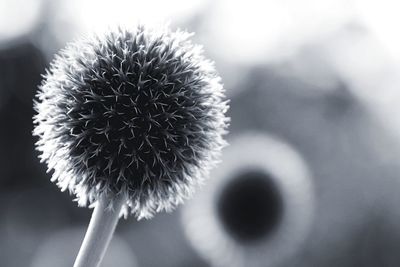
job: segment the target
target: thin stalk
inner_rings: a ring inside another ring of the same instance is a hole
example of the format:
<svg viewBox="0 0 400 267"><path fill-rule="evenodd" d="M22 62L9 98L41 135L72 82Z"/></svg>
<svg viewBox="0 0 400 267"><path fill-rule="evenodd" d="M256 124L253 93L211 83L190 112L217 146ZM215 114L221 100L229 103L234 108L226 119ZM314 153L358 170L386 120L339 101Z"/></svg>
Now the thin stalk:
<svg viewBox="0 0 400 267"><path fill-rule="evenodd" d="M113 210L107 208L107 200L103 198L100 199L94 209L86 234L74 264L73 267L99 267L105 253L110 242L119 219L119 215L125 198L120 197L119 199L114 202Z"/></svg>

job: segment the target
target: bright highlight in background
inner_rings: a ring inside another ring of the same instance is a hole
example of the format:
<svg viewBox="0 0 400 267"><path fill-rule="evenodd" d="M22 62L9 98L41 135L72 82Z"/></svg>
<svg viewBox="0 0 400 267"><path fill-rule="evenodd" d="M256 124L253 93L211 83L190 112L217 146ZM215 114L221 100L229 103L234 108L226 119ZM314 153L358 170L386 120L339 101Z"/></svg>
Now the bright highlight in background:
<svg viewBox="0 0 400 267"><path fill-rule="evenodd" d="M39 0L29 0L31 1L16 0L12 1L0 0L0 42L14 39L28 33L37 25L42 8L43 1Z"/></svg>
<svg viewBox="0 0 400 267"><path fill-rule="evenodd" d="M400 9L400 1L390 0L377 1L369 0L356 0L357 5L358 15L361 20L376 36L382 43L386 49L388 49L389 53L396 58L397 61L400 60L400 36L398 31L398 27L400 23L399 11Z"/></svg>
<svg viewBox="0 0 400 267"><path fill-rule="evenodd" d="M336 1L330 0L322 1L312 0L296 1L292 0L280 1L273 0L259 1L255 0L239 1L219 0L212 9L209 20L205 21L204 29L209 35L210 46L218 48L217 52L232 60L246 63L272 61L293 55L298 47L310 40L339 28L344 22L348 21L353 12L351 1L340 0Z"/></svg>
<svg viewBox="0 0 400 267"><path fill-rule="evenodd" d="M111 2L106 0L92 0L84 1L74 0L73 3L75 11L79 13L75 14L79 19L81 27L85 30L101 31L107 28L111 25L122 25L128 27L133 26L139 22L147 24L156 24L172 20L175 22L184 17L190 17L199 10L201 9L201 6L208 0L194 0L190 1L178 0L165 1L159 0L140 1L116 0Z"/></svg>

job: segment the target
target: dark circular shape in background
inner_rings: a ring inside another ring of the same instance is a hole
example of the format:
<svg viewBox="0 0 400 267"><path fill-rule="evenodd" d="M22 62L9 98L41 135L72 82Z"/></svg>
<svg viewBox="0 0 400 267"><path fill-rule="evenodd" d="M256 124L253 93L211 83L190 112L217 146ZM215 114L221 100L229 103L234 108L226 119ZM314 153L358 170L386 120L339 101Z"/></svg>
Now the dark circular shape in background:
<svg viewBox="0 0 400 267"><path fill-rule="evenodd" d="M282 217L284 207L282 198L277 186L270 177L270 175L260 170L253 170L241 171L233 181L224 188L218 200L217 204L218 214L227 231L235 238L243 242L251 242L263 239L274 231L279 224Z"/></svg>

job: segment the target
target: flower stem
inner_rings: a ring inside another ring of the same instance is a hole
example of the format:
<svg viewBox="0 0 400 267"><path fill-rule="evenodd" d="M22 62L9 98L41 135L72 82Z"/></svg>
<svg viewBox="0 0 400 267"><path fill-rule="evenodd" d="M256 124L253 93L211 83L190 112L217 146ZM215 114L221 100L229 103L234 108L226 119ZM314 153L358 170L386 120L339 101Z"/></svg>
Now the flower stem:
<svg viewBox="0 0 400 267"><path fill-rule="evenodd" d="M112 209L107 208L107 200L103 197L99 199L94 210L84 239L74 264L73 267L98 267L100 264L110 242L118 222L121 209L125 199L121 197L114 202Z"/></svg>

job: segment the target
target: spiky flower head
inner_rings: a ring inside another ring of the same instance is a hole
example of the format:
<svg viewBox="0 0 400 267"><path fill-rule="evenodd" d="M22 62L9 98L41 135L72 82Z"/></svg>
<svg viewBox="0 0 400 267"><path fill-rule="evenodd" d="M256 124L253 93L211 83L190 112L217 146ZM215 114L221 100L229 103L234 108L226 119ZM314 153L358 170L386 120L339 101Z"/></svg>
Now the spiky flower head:
<svg viewBox="0 0 400 267"><path fill-rule="evenodd" d="M139 218L150 217L156 212L173 208L191 194L195 186L205 178L209 170L218 160L221 148L225 145L224 137L228 123L225 113L228 108L223 89L213 63L204 58L202 48L189 40L190 34L182 31L173 32L168 29L150 29L139 25L135 30L116 29L103 34L85 38L70 44L56 56L49 69L39 90L35 107L37 113L34 117L34 135L38 136L37 148L41 153L41 160L47 163L49 171L53 170L52 179L63 190L67 189L77 197L78 203L82 206L95 203L104 194L112 206L114 198L123 195L127 200L123 207L124 214L133 213Z"/></svg>

